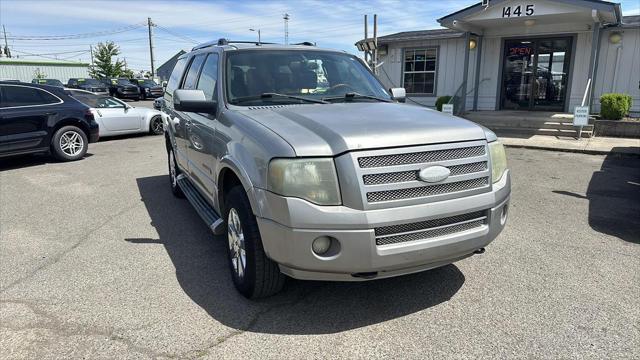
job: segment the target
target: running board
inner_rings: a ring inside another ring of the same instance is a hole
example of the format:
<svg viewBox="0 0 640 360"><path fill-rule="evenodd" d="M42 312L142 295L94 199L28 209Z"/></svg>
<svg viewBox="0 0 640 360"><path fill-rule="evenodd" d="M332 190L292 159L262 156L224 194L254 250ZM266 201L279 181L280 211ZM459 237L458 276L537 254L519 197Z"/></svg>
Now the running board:
<svg viewBox="0 0 640 360"><path fill-rule="evenodd" d="M190 181L184 174L179 174L177 178L177 182L185 196L196 210L196 211L209 227L212 232L216 235L222 235L225 231L225 225L223 220L202 196Z"/></svg>

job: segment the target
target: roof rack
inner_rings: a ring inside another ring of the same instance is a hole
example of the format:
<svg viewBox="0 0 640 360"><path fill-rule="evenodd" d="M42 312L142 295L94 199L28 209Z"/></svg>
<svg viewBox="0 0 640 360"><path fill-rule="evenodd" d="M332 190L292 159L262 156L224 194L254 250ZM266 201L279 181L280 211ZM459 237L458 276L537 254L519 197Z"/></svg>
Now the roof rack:
<svg viewBox="0 0 640 360"><path fill-rule="evenodd" d="M220 39L213 41L212 41L197 45L191 49L193 51L214 46L219 46L230 45L235 43L254 44L258 46L262 45L263 44L274 44L276 43L267 42L245 41L241 41L231 40L224 38L220 38Z"/></svg>

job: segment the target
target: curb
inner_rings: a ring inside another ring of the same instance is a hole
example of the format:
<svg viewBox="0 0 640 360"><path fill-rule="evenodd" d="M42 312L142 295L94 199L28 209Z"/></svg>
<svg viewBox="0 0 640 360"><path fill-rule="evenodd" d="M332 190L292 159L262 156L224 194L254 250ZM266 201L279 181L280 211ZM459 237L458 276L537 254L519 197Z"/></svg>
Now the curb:
<svg viewBox="0 0 640 360"><path fill-rule="evenodd" d="M519 148L550 151L564 152L575 153L579 153L591 155L605 155L614 154L619 155L625 157L640 158L640 152L626 152L614 151L592 150L582 149L560 148L545 146L528 145L510 144L505 144L503 143L505 147L512 148Z"/></svg>

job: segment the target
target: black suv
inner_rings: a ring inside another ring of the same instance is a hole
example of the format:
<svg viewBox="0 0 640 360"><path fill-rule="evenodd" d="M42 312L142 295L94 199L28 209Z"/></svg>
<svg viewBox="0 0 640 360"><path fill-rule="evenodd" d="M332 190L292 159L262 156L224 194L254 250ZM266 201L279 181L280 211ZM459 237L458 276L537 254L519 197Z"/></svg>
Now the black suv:
<svg viewBox="0 0 640 360"><path fill-rule="evenodd" d="M112 79L104 79L102 80L106 87L108 85L109 94L112 96L123 99L132 99L136 101L140 100L140 90L137 85L133 84L129 79L123 78L116 78Z"/></svg>
<svg viewBox="0 0 640 360"><path fill-rule="evenodd" d="M0 82L0 157L32 153L42 153L51 152L58 160L65 161L77 160L83 157L88 148L88 143L98 141L99 128L89 108L72 97L68 95L64 89L52 86L24 83Z"/></svg>
<svg viewBox="0 0 640 360"><path fill-rule="evenodd" d="M154 99L163 96L164 88L151 79L131 79L130 81L138 86L140 91L140 95L142 99L152 98Z"/></svg>
<svg viewBox="0 0 640 360"><path fill-rule="evenodd" d="M74 88L83 90L88 91L99 94L107 94L108 90L106 86L100 81L96 79L90 78L72 78L68 80L67 87L70 88Z"/></svg>

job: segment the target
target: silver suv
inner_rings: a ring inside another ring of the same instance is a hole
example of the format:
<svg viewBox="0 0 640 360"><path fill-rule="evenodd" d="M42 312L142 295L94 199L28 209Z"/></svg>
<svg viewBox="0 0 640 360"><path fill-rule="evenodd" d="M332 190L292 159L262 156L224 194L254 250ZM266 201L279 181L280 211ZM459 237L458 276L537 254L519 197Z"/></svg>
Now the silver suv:
<svg viewBox="0 0 640 360"><path fill-rule="evenodd" d="M178 60L166 87L163 104L171 188L176 197L186 196L214 234L226 234L230 269L235 286L245 297L256 298L274 294L282 288L286 276L298 279L348 281L370 280L417 272L442 266L478 253L498 235L505 225L510 195L510 177L504 149L493 132L468 121L422 107L403 104L404 89L386 90L361 59L346 53L319 49L310 45L287 46L259 43L234 43L223 39L196 47Z"/></svg>

